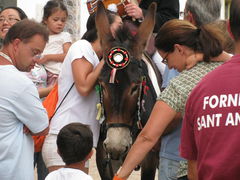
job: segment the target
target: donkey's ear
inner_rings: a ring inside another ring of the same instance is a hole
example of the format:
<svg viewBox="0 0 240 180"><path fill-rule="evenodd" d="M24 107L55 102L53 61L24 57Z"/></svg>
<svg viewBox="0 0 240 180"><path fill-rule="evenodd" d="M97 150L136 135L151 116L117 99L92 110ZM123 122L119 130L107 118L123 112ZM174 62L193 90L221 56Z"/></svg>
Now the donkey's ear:
<svg viewBox="0 0 240 180"><path fill-rule="evenodd" d="M155 23L155 16L157 7L156 3L151 3L149 7L148 8L146 15L143 22L141 24L136 35L136 40L134 43L133 48L134 56L138 58L139 59L141 59L142 53L146 45L149 38L153 31Z"/></svg>
<svg viewBox="0 0 240 180"><path fill-rule="evenodd" d="M110 25L107 16L106 10L102 2L103 1L98 1L97 7L96 18L95 16L96 27L98 32L98 36L100 40L101 46L102 47L104 48L103 51L109 47L110 47L110 40L112 39L112 35L110 29Z"/></svg>

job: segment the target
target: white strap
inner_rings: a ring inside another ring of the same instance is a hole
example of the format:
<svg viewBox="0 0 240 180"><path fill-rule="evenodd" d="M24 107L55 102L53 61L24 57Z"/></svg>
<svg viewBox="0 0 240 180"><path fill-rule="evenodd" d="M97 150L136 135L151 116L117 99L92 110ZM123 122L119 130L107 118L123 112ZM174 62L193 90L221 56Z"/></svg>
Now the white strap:
<svg viewBox="0 0 240 180"><path fill-rule="evenodd" d="M12 60L9 56L2 52L0 52L0 56L2 56L3 57L11 63L13 64Z"/></svg>
<svg viewBox="0 0 240 180"><path fill-rule="evenodd" d="M157 97L159 96L161 92L159 87L158 82L156 75L152 66L148 61L146 58L146 57L143 53L142 58L142 60L146 63L148 70L148 74L152 82L154 89L156 93Z"/></svg>

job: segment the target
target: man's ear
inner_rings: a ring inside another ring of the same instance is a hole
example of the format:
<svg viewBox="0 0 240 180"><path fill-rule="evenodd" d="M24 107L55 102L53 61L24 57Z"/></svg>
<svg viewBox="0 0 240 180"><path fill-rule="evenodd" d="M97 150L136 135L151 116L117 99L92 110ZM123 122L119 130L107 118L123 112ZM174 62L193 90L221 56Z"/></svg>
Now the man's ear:
<svg viewBox="0 0 240 180"><path fill-rule="evenodd" d="M14 39L12 42L12 44L15 51L18 47L21 41L21 40L17 38L18 39Z"/></svg>

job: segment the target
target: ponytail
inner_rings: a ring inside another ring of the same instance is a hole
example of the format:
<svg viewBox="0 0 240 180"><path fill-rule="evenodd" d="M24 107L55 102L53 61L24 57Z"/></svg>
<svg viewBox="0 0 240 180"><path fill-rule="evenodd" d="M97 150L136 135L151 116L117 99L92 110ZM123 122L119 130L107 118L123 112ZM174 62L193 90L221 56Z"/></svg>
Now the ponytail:
<svg viewBox="0 0 240 180"><path fill-rule="evenodd" d="M197 44L199 45L200 49L199 49L202 54L203 52L203 60L207 62L209 62L211 57L216 57L221 54L223 50L223 46L224 38L220 29L210 24L207 24L199 27L200 31L199 32L199 36L197 40ZM199 29L195 30L198 31L198 30Z"/></svg>

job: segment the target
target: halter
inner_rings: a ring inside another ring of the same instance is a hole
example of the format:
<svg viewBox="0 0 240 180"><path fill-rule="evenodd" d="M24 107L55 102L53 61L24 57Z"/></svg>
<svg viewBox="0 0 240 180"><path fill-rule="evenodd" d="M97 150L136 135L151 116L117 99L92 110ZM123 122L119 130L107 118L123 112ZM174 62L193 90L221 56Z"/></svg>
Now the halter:
<svg viewBox="0 0 240 180"><path fill-rule="evenodd" d="M137 115L137 119L134 118L134 121L132 126L122 123L114 123L106 125L106 128L114 128L125 127L132 131L136 124L137 126L138 131L139 130L143 128L143 124L141 120L141 110L145 111L144 105L145 101L142 100L143 96L143 94L147 94L147 92L150 88L147 85L147 79L143 72L142 71L143 67L143 63L144 61L148 67L146 60L143 55L143 60L139 62L138 68L142 75L141 77L141 81L139 87L139 91L137 103L137 111L136 109ZM114 47L109 51L106 62L111 69L112 67L112 71L111 71L109 83L118 83L117 79L115 78L118 69L122 69L126 67L127 67L130 62L130 57L129 53L125 48L121 47ZM97 120L100 120L101 125L105 119L104 114L104 113L102 87L99 85L97 92L98 92L100 99L100 103L97 104L98 110Z"/></svg>
<svg viewBox="0 0 240 180"><path fill-rule="evenodd" d="M128 51L125 48L121 47L113 47L109 52L106 61L108 65L112 70L110 76L109 83L113 83L117 82L116 77L117 70L123 69L129 65L130 61L130 55ZM142 93L145 92L148 87L146 85L146 77L142 75L141 80L139 87L139 92L137 106L137 121L134 121L132 126L122 123L116 123L106 124L106 131L110 128L116 128L123 127L128 128L131 132L136 122L138 129L142 129L143 127L142 123L141 122L141 107L142 103L141 101ZM96 89L98 93L100 98L100 102L97 104L98 114L96 119L100 121L101 125L105 119L104 114L103 98L102 89L101 85L98 85ZM140 66L139 70L141 70L143 61L140 61Z"/></svg>
<svg viewBox="0 0 240 180"><path fill-rule="evenodd" d="M134 124L130 125L122 123L113 123L109 124L105 123L104 125L104 129L103 133L106 134L107 130L110 128L128 128L131 133L132 139L143 127L141 120L141 111L143 110L142 105L142 99L143 93L147 93L145 92L149 89L146 83L146 76L143 75L143 71L142 73L139 85L139 91L137 103L136 118L134 118L133 123ZM112 68L112 70L110 76L110 83L115 83L119 82L115 79L117 71L118 70L125 68L130 62L130 57L129 53L126 49L118 47L113 47L108 54L106 63L107 62L108 66ZM102 88L100 84L99 84L97 88L96 88L99 95L100 101L98 105L98 114L97 118L100 122L101 124L103 123L105 119L104 115L103 96ZM110 173L113 177L113 175L112 161L111 154L107 153L105 168L109 168ZM142 65L143 61L139 61L139 63L138 67L140 71L142 71ZM123 160L121 155L119 161Z"/></svg>

